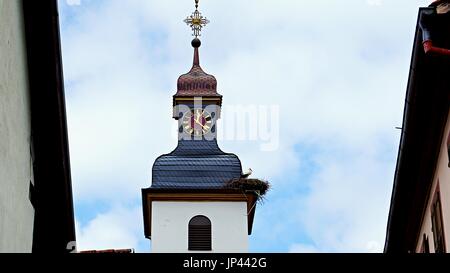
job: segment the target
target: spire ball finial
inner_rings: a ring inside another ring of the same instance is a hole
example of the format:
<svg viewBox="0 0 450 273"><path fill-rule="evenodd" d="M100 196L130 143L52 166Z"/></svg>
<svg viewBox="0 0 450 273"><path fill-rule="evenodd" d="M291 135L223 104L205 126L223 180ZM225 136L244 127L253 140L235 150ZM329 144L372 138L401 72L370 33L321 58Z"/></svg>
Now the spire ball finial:
<svg viewBox="0 0 450 273"><path fill-rule="evenodd" d="M201 40L196 37L196 38L193 39L191 43L192 45L192 47L197 48L199 48L201 45Z"/></svg>
<svg viewBox="0 0 450 273"><path fill-rule="evenodd" d="M196 6L195 4L197 10L198 8L199 0L195 0Z"/></svg>

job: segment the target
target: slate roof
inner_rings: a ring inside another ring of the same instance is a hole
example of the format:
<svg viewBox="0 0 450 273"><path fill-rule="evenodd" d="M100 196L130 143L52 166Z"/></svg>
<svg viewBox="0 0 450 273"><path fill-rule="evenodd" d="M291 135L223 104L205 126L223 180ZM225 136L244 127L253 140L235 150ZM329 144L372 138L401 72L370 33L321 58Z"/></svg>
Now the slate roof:
<svg viewBox="0 0 450 273"><path fill-rule="evenodd" d="M151 188L164 189L206 189L223 188L225 183L235 178L239 178L242 173L242 167L239 158L233 154L224 153L218 146L216 140L211 141L205 140L183 140L179 142L178 146L172 153L159 157L154 164L152 174L152 184Z"/></svg>

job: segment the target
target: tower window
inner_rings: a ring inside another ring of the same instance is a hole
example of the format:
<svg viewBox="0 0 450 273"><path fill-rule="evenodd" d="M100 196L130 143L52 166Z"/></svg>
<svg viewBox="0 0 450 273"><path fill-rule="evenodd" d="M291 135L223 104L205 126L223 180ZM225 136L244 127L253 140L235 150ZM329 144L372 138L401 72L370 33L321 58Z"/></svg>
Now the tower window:
<svg viewBox="0 0 450 273"><path fill-rule="evenodd" d="M432 217L432 228L434 243L435 253L445 253L446 249L445 244L444 231L442 213L442 208L440 199L440 195L439 191L437 191L432 206L431 219Z"/></svg>
<svg viewBox="0 0 450 273"><path fill-rule="evenodd" d="M190 220L189 224L188 237L188 249L191 251L212 251L212 239L211 226L211 222L208 217L202 216L196 216Z"/></svg>

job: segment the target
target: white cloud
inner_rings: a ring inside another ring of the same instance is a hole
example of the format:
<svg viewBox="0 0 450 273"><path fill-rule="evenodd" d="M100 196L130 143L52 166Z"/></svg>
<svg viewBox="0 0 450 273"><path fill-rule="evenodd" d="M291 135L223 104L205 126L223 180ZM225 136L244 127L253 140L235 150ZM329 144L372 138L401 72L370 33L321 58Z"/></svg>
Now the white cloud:
<svg viewBox="0 0 450 273"><path fill-rule="evenodd" d="M381 6L383 3L383 1L381 0L368 0L366 1L369 6Z"/></svg>
<svg viewBox="0 0 450 273"><path fill-rule="evenodd" d="M311 187L311 193L303 200L305 209L296 213L310 238L318 249L325 252L361 252L376 251L381 252L384 241L384 234L387 221L387 211L390 198L388 194L394 171L393 161L383 157L382 152L371 151L370 146L365 152L362 148L353 150L346 146L345 158L334 158L333 154L322 154L315 157L321 170L312 180Z"/></svg>
<svg viewBox="0 0 450 273"><path fill-rule="evenodd" d="M372 253L382 253L383 251L383 244L379 242L375 241L369 241L366 246L366 248L367 252Z"/></svg>
<svg viewBox="0 0 450 273"><path fill-rule="evenodd" d="M105 213L101 213L88 223L82 225L77 221L77 251L90 250L124 249L138 249L143 232L142 221L135 221L142 214L140 208L127 209L122 207L116 207ZM140 251L146 251L144 249Z"/></svg>
<svg viewBox="0 0 450 273"><path fill-rule="evenodd" d="M280 145L278 151L260 152L260 143L223 141L222 150L239 154L245 169L252 167L256 176L268 179L274 184L274 190L289 187L288 183L304 183L309 190L307 197L300 200L293 198L292 204L305 209L289 215L292 219L286 223L296 223L314 243L314 248L293 242L285 249L302 249L328 252L381 251L399 135L394 128L400 126L417 10L424 1L348 1L278 1L276 5L267 0L233 1L202 2L200 10L211 20L202 37L201 62L204 69L218 78L220 93L224 95L224 105L252 104L280 106ZM127 2L112 0L91 6L76 14L62 29L62 34L73 181L76 202L114 201L126 203L140 198L140 188L150 186L152 163L157 156L171 151L176 144L171 137L171 97L175 92L177 76L189 70L192 60L190 29L181 22L193 9L192 1L157 1L131 0ZM106 245L106 237L121 238L111 242L110 246L135 245L136 235L136 223L143 222L141 213L126 213L119 209L100 216L81 230L81 242L92 248ZM317 169L309 180L290 181L291 174L297 174L303 165L296 150L301 145L316 147L317 152L306 155ZM114 225L108 236L96 238L97 231L117 220L113 213L126 215L132 224ZM374 10L368 4L383 3ZM265 214L268 204L256 216Z"/></svg>
<svg viewBox="0 0 450 273"><path fill-rule="evenodd" d="M81 5L81 0L66 0L66 3L70 6L77 6Z"/></svg>
<svg viewBox="0 0 450 273"><path fill-rule="evenodd" d="M320 251L314 247L306 244L294 244L290 247L289 252L290 253L319 253Z"/></svg>

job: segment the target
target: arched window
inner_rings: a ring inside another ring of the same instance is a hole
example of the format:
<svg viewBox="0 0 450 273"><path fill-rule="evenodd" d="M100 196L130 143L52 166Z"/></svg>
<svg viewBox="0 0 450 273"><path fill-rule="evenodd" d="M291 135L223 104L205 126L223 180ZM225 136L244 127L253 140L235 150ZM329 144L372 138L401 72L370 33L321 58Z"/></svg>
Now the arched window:
<svg viewBox="0 0 450 273"><path fill-rule="evenodd" d="M188 249L191 251L208 251L212 250L212 240L211 225L211 221L207 217L203 216L196 216L190 220L189 224L188 235Z"/></svg>

